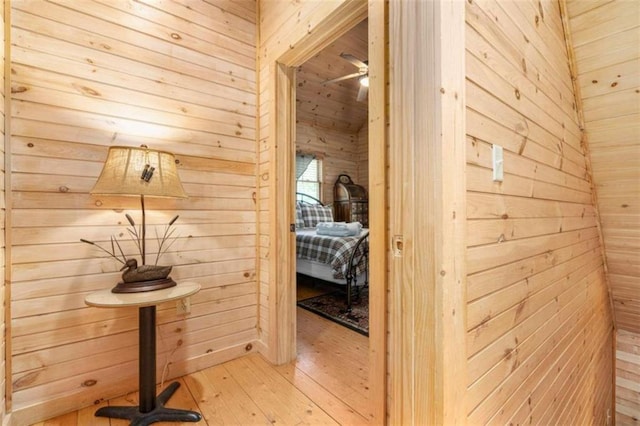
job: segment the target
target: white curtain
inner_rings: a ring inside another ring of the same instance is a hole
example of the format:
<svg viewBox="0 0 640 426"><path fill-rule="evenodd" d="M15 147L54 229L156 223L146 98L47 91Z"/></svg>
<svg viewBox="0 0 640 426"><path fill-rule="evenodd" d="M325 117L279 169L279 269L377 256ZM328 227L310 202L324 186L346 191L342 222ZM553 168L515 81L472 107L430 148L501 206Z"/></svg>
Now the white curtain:
<svg viewBox="0 0 640 426"><path fill-rule="evenodd" d="M315 159L315 155L309 154L296 154L296 179L299 179L306 170L311 162Z"/></svg>

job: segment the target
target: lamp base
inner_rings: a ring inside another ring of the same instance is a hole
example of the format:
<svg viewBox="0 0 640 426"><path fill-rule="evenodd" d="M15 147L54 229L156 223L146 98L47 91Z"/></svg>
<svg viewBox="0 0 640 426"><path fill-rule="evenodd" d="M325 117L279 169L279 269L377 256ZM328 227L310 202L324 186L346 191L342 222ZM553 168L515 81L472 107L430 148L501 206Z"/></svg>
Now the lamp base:
<svg viewBox="0 0 640 426"><path fill-rule="evenodd" d="M163 289L171 287L176 286L176 282L169 277L162 279L153 280L134 282L118 282L116 286L110 291L113 293L133 293L151 291Z"/></svg>

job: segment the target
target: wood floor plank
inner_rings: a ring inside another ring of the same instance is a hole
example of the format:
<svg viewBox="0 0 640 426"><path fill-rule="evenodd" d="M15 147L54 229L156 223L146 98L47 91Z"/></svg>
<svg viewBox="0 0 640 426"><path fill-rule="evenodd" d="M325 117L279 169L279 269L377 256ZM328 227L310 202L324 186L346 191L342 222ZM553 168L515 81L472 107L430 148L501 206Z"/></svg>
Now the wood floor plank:
<svg viewBox="0 0 640 426"><path fill-rule="evenodd" d="M282 366L271 365L260 355L256 353L196 372L177 379L182 384L167 404L168 407L196 410L202 414L203 420L197 423L159 423L170 425L269 425L273 424L292 425L368 425L372 410L368 401L368 338L307 311L298 308L298 360ZM94 417L95 411L102 406L136 405L140 402L138 392L133 392L121 397L38 423L33 426L127 426L129 421ZM175 380L168 380L163 384L164 388ZM162 390L158 385L157 392Z"/></svg>
<svg viewBox="0 0 640 426"><path fill-rule="evenodd" d="M327 425L333 425L337 424L324 410L297 388L293 386L281 375L260 355L252 355L244 359L260 374L263 374L268 377L275 389L281 389L286 385L290 386L291 393L288 399L291 408L297 407L296 411L305 424L316 425L326 424Z"/></svg>
<svg viewBox="0 0 640 426"><path fill-rule="evenodd" d="M162 387L157 387L157 393L159 393L171 383L177 381L180 385L180 386L168 401L165 407L171 408L182 409L200 412L199 405L193 396L183 377L165 382ZM175 426L202 425L207 423L203 420L197 423L189 422L172 422L171 424Z"/></svg>
<svg viewBox="0 0 640 426"><path fill-rule="evenodd" d="M303 371L297 368L292 364L287 364L274 367L278 372L297 388L301 390L304 394L325 410L335 421L342 425L364 425L369 424L369 420L345 403Z"/></svg>
<svg viewBox="0 0 640 426"><path fill-rule="evenodd" d="M102 402L102 403L86 407L78 411L77 424L78 426L82 425L103 426L110 426L110 419L101 417L96 417L95 412L100 408L108 406L108 402Z"/></svg>
<svg viewBox="0 0 640 426"><path fill-rule="evenodd" d="M239 424L266 425L271 424L269 419L243 389L223 364L186 376L185 380L194 397L198 402L200 412L208 425L228 425Z"/></svg>

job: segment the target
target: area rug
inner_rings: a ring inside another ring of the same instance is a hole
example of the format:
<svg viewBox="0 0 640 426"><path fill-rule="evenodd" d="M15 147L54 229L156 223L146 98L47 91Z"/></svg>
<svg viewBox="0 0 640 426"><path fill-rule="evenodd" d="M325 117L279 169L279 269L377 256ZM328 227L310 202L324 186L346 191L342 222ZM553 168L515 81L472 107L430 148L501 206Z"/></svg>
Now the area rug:
<svg viewBox="0 0 640 426"><path fill-rule="evenodd" d="M358 300L352 301L352 309L348 313L346 310L346 297L344 292L338 291L298 301L297 305L366 336L369 336L368 291L365 289Z"/></svg>

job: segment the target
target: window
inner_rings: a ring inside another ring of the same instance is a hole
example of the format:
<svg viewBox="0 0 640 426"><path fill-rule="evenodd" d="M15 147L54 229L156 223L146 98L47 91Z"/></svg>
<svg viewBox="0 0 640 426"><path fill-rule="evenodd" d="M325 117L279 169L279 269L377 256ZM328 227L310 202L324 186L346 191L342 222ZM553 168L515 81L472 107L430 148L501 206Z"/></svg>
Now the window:
<svg viewBox="0 0 640 426"><path fill-rule="evenodd" d="M320 200L321 188L321 160L309 155L296 155L296 191L300 193L306 194Z"/></svg>

